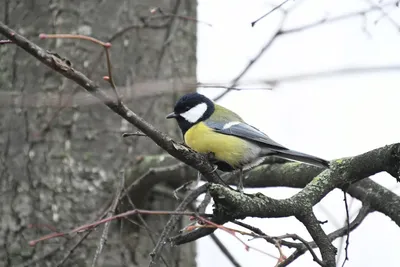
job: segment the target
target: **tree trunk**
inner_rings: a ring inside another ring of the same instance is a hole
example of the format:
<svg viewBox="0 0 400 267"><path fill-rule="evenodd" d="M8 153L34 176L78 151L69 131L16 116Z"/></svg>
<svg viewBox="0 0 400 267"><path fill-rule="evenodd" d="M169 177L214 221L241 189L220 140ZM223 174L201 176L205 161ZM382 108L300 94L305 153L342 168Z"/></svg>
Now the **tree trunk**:
<svg viewBox="0 0 400 267"><path fill-rule="evenodd" d="M74 84L41 64L16 46L10 44L0 46L0 93L14 101L0 105L0 215L0 266L55 266L64 260L63 266L90 266L102 233L103 226L94 231L70 254L71 250L86 233L81 233L71 238L58 238L41 242L31 247L27 242L53 232L47 226L62 232L97 219L107 208L114 195L121 180L121 170L133 168L139 163L142 155L159 153L161 149L145 137L122 138L120 133L136 130ZM74 67L87 75L112 95L109 84L103 80L103 76L108 75L103 47L87 41L71 39L38 39L39 33L73 33L87 35L112 43L111 54L113 77L124 96L123 100L130 108L160 129L179 139L177 127L173 122L166 123L165 115L170 112L176 99L183 90L171 90L166 94L162 87L167 85L181 87L186 77L196 77L196 22L169 15L176 14L196 18L197 1L161 0L144 1L132 0L101 1L97 0L80 1L62 0L21 1L0 0L0 20L39 45L69 60ZM147 266L150 253L154 246L147 230L142 227L133 227L128 220L113 222L103 251L96 266ZM167 247L162 255L168 266L195 266L195 244L179 247ZM149 187L148 194L135 195L135 205L142 208L172 210L178 205L178 201L164 195L152 193ZM147 216L146 220L156 242L169 217ZM147 87L137 84L156 79L170 82L158 85L162 94L146 93ZM134 172L133 176L126 177L127 183L137 178L139 172ZM150 9L158 6L161 10L151 14ZM119 210L131 208L126 202ZM195 83L195 78L191 78L191 83Z"/></svg>

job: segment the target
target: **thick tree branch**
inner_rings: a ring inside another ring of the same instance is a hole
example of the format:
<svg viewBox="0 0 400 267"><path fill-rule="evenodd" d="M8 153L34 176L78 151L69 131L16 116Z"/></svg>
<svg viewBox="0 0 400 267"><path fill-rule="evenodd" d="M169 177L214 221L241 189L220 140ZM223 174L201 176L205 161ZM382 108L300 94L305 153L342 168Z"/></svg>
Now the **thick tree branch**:
<svg viewBox="0 0 400 267"><path fill-rule="evenodd" d="M290 198L279 200L272 199L261 194L249 195L239 194L239 193L218 185L211 185L209 191L215 202L222 208L231 216L235 218L254 217L284 217L293 215L297 215L299 210L304 210L303 206L311 205L312 206L316 204L328 193L335 188L339 188L346 187L364 178L383 171L386 171L397 179L400 166L400 144L395 144L373 150L355 157L338 160L332 163L331 169L326 170L318 175L299 192ZM292 163L288 165L294 166L298 163ZM296 176L293 172L292 180Z"/></svg>
<svg viewBox="0 0 400 267"><path fill-rule="evenodd" d="M309 209L308 211L301 213L296 216L298 220L300 220L304 225L319 248L324 262L324 265L328 267L336 267L336 262L335 258L337 250L332 244L330 240L323 230L319 222L312 211L312 207L308 207Z"/></svg>
<svg viewBox="0 0 400 267"><path fill-rule="evenodd" d="M304 188L313 178L319 174L320 169L315 167L302 164L292 163L287 163L285 164L280 164L260 166L248 173L248 178L245 182L245 187L273 187L280 186L298 188ZM400 227L400 197L396 194L368 178L367 178L360 181L352 183L348 188L346 185L341 188L345 189L353 197L361 201L370 205L371 209L378 211L386 215L394 221ZM391 146L398 147L398 143Z"/></svg>
<svg viewBox="0 0 400 267"><path fill-rule="evenodd" d="M234 219L241 219L247 217L258 217L263 218L296 216L302 218L307 207L311 207L318 203L325 195L335 188L346 188L353 183L384 170L397 178L400 164L399 158L400 152L399 150L400 144L395 144L373 150L355 157L337 160L332 164L332 168L321 173L316 172L316 177L310 182L299 192L290 198L279 200L267 197L260 193L252 195L241 194L237 192L220 185L210 184L209 191L215 202L215 208L214 213L220 217L217 223L221 224ZM183 236L174 237L172 241L176 244L186 243L209 234L215 230L208 229L200 229ZM297 180L293 177L300 174L292 171L298 167L312 170L312 167L304 167L303 164L295 163L282 164L289 174L290 180ZM364 196L360 199L370 205L368 201L376 201L381 202L382 200L373 195L369 195L368 192L362 193L363 189L358 189L357 192ZM382 204L378 206L381 211L392 211L398 209L398 205L389 209L385 209ZM387 216L393 216L394 220L399 216L388 212ZM389 196L394 198L396 204L399 198L396 196ZM263 176L264 180L268 180L267 176ZM348 193L351 193L351 185Z"/></svg>
<svg viewBox="0 0 400 267"><path fill-rule="evenodd" d="M260 166L246 173L247 178L244 183L246 187L273 187L280 186L298 188L305 188L300 195L310 194L312 199L313 204L317 203L326 193L336 187L345 189L350 195L367 204L374 210L381 212L391 218L396 224L400 226L400 197L394 193L366 177L382 171L386 171L397 177L397 169L399 165L399 144L395 144L379 148L355 157L340 160L336 160L335 166L332 171L327 171L332 178L319 179L327 174L320 174L321 169L313 166L297 163L268 164ZM185 179L195 179L196 172L186 167L182 167L182 169L169 172L167 176L160 176L176 181L182 180L183 174ZM153 160L149 164L140 168L145 168L159 164L155 156ZM319 188L315 186L323 183L327 180L327 184ZM306 185L312 181L315 176L318 176L310 186ZM232 178L232 185L236 181ZM165 156L160 156L160 158L165 158ZM234 207L240 202L237 202Z"/></svg>

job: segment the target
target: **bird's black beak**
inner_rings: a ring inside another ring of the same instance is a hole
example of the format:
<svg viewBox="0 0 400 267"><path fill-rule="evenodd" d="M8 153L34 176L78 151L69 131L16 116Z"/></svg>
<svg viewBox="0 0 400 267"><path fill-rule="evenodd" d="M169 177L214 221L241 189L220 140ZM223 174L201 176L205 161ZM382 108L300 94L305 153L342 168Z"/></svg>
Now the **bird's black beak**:
<svg viewBox="0 0 400 267"><path fill-rule="evenodd" d="M173 112L169 114L166 116L166 119L177 118L179 115Z"/></svg>

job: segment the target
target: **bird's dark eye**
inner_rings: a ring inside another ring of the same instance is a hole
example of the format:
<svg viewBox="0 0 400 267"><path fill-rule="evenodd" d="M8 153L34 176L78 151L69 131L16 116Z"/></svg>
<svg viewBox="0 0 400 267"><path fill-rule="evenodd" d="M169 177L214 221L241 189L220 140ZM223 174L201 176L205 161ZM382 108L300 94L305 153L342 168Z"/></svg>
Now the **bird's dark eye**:
<svg viewBox="0 0 400 267"><path fill-rule="evenodd" d="M185 106L184 110L185 108L185 111L187 111L192 107L188 106Z"/></svg>

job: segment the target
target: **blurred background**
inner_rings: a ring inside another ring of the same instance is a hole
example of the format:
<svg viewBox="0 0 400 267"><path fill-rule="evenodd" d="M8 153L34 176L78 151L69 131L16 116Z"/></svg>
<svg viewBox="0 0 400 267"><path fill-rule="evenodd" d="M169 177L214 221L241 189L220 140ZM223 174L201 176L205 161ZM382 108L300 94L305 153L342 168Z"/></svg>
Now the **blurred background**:
<svg viewBox="0 0 400 267"><path fill-rule="evenodd" d="M400 127L398 122L400 91L400 56L398 49L400 42L400 9L386 1L341 1L319 0L290 1L281 8L261 20L253 27L249 24L282 1L216 1L200 0L198 8L199 20L209 22L213 27L198 24L198 79L202 82L215 82L234 79L252 59L257 60L240 80L242 91L232 91L217 102L235 111L247 121L265 132L273 139L293 149L329 159L353 156L378 147L398 142L400 137ZM375 213L368 216L361 226L350 234L349 259L345 266L397 266L397 244L400 240L400 231L395 223L382 214ZM334 190L314 208L318 219L330 221L323 225L325 231L330 232L345 225L345 209L342 191ZM230 235L218 230L216 234L232 252L242 266L274 266L276 260L255 251L248 251ZM243 221L258 227L271 236L295 232L303 236L309 236L306 230L295 218L265 219L249 218ZM220 252L209 237L199 240L198 266L233 266ZM282 198L291 196L299 190L285 188L247 189L246 192L261 192L271 197ZM399 194L399 187L394 178L386 174L377 174L373 180ZM248 243L278 256L277 249L259 239ZM308 253L289 266L318 266ZM338 239L334 244L339 250L338 267L343 263L345 239ZM200 92L210 97L218 97L224 89L199 88ZM359 201L349 198L350 214L354 216L361 206ZM260 49L270 43L269 47L259 56ZM280 28L283 33L273 37Z"/></svg>

